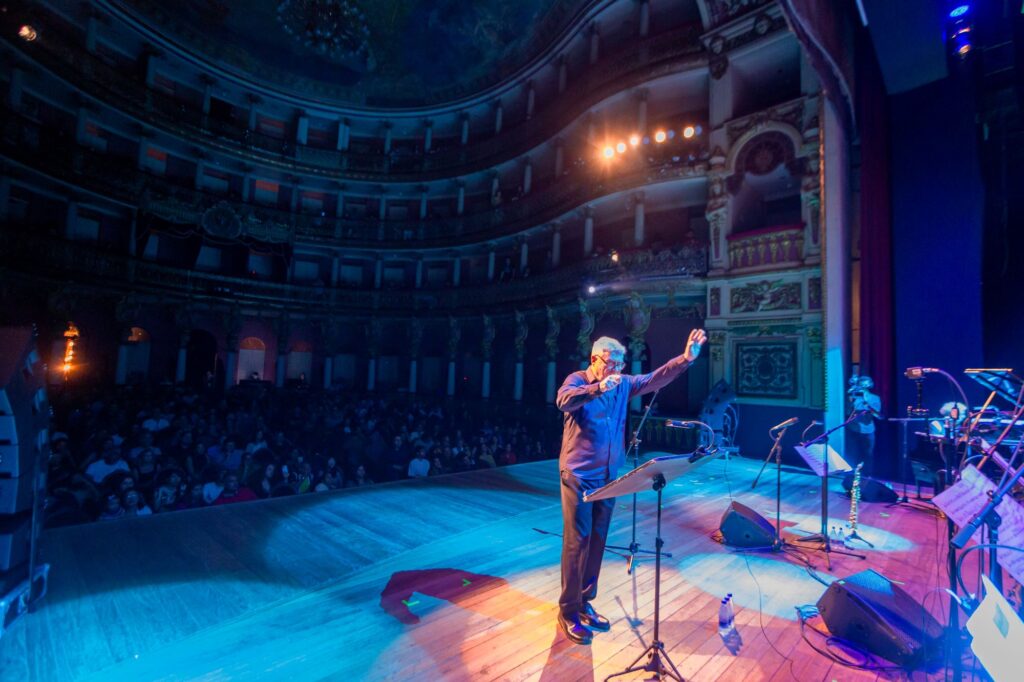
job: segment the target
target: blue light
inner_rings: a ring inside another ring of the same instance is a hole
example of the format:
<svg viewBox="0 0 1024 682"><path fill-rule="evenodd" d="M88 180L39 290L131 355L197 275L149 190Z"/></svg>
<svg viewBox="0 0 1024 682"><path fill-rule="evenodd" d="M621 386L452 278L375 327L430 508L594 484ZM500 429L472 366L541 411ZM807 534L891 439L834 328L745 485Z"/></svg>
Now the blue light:
<svg viewBox="0 0 1024 682"><path fill-rule="evenodd" d="M958 18L966 14L970 9L970 5L964 4L956 7L949 12L949 18L954 19Z"/></svg>

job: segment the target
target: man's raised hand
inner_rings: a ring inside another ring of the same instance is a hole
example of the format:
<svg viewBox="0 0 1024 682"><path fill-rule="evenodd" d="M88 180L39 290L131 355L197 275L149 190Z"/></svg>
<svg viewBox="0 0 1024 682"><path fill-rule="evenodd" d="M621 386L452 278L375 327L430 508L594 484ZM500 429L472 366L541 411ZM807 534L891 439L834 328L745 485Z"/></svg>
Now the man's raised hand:
<svg viewBox="0 0 1024 682"><path fill-rule="evenodd" d="M696 360L700 353L702 347L707 340L706 332L702 329L694 329L690 333L684 353L684 357L687 361L692 362Z"/></svg>

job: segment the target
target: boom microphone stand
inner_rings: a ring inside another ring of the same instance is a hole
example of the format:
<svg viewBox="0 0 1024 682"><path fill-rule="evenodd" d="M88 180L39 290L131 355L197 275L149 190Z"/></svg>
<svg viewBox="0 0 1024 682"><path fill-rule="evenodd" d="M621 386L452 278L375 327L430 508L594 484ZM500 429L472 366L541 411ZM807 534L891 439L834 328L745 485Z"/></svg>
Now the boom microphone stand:
<svg viewBox="0 0 1024 682"><path fill-rule="evenodd" d="M637 523L637 494L633 492L632 509L631 542L627 547L611 545L606 545L605 550L627 559L627 574L632 574L635 561L642 559L655 559L657 555L656 551L641 549L636 537ZM632 465L635 470L639 465L639 435L646 421L660 391L659 388L652 396L645 409L639 423L633 432L630 445L625 455L625 459L629 459L632 452ZM672 553L660 552L661 556L672 557Z"/></svg>

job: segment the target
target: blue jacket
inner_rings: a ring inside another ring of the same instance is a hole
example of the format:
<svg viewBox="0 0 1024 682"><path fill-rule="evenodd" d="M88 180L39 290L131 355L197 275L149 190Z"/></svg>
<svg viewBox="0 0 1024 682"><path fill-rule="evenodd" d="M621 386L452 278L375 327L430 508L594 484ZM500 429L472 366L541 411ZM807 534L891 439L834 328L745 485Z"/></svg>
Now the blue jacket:
<svg viewBox="0 0 1024 682"><path fill-rule="evenodd" d="M574 372L566 377L556 396L556 405L563 413L563 432L559 463L560 470L568 470L581 479L599 479L610 480L615 477L625 458L625 438L624 431L630 398L659 390L683 373L691 364L681 354L649 373L640 375L622 374L622 382L614 389L602 394L597 377L588 369Z"/></svg>

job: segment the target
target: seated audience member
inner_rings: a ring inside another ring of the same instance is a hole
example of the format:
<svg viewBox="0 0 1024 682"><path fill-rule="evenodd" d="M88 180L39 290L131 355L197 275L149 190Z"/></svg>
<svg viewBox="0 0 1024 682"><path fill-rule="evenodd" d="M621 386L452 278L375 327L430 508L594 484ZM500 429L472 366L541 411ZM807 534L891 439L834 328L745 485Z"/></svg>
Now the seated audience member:
<svg viewBox="0 0 1024 682"><path fill-rule="evenodd" d="M129 471L129 464L122 458L120 450L114 443L113 439L109 438L104 443L101 459L94 461L86 467L85 474L91 481L97 484L102 483L105 478L116 471Z"/></svg>
<svg viewBox="0 0 1024 682"><path fill-rule="evenodd" d="M228 471L237 472L241 465L242 461L243 451L237 448L234 439L226 440L223 448L215 451L212 448L208 453L211 463L221 467Z"/></svg>
<svg viewBox="0 0 1024 682"><path fill-rule="evenodd" d="M423 448L418 448L414 457L409 463L407 471L408 477L413 478L424 478L428 476L430 472L430 463L426 456Z"/></svg>
<svg viewBox="0 0 1024 682"><path fill-rule="evenodd" d="M138 444L129 450L128 455L128 459L132 462L136 462L140 453L145 450L153 451L158 458L162 453L161 448L154 446L153 432L144 429L140 434Z"/></svg>
<svg viewBox="0 0 1024 682"><path fill-rule="evenodd" d="M124 512L124 516L143 516L152 515L152 509L146 505L145 500L137 490L131 489L122 494L122 505Z"/></svg>
<svg viewBox="0 0 1024 682"><path fill-rule="evenodd" d="M218 498L214 501L213 505L221 505L254 500L259 499L257 495L253 491L246 487L241 486L238 475L233 473L229 473L225 477L223 490Z"/></svg>
<svg viewBox="0 0 1024 682"><path fill-rule="evenodd" d="M374 481L368 478L365 466L361 464L357 466L352 478L351 476L346 483L346 487L360 487L368 485L372 485Z"/></svg>
<svg viewBox="0 0 1024 682"><path fill-rule="evenodd" d="M105 506L99 517L99 520L111 520L123 517L126 511L122 505L121 497L117 494L112 492L107 495L105 499Z"/></svg>

